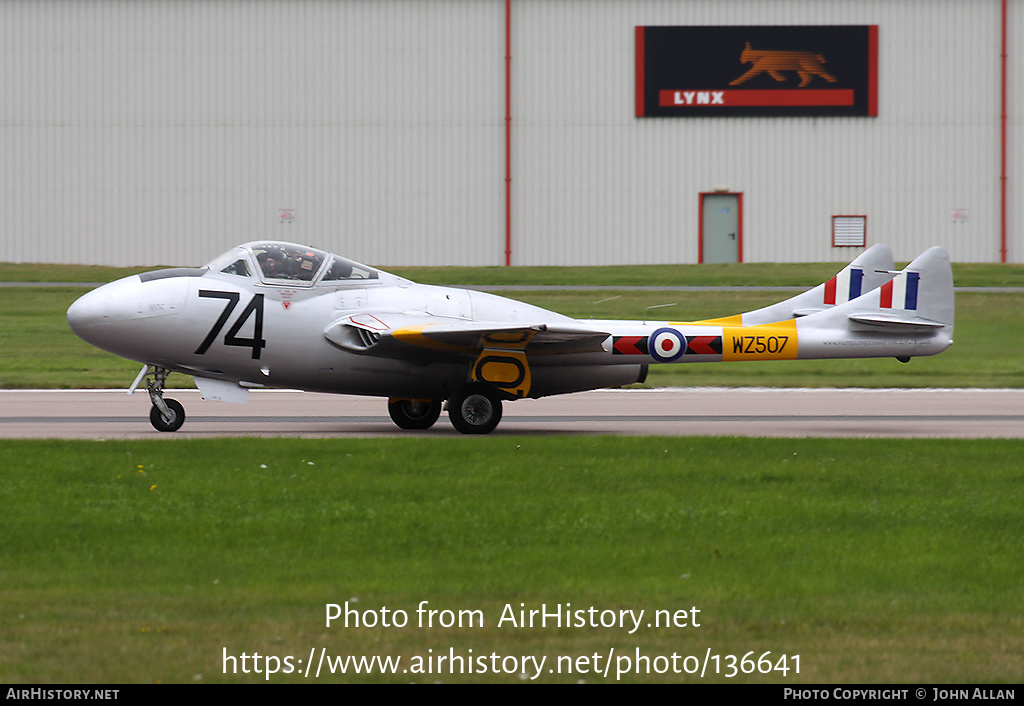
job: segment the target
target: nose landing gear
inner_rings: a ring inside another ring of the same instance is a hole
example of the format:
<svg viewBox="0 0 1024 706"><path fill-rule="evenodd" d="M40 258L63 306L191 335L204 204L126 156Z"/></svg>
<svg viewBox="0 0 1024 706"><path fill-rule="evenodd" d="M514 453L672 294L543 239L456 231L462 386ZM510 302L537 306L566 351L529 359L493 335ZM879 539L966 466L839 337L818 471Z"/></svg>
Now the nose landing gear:
<svg viewBox="0 0 1024 706"><path fill-rule="evenodd" d="M166 379L171 371L155 366L147 366L140 374L129 392L133 392L143 378L152 403L150 414L150 421L154 428L162 432L170 432L177 431L185 421L185 414L183 406L176 400L163 397L163 391Z"/></svg>
<svg viewBox="0 0 1024 706"><path fill-rule="evenodd" d="M185 413L182 405L176 400L158 398L159 402L155 402L150 411L150 420L153 427L159 431L168 432L177 431L182 425L185 419ZM164 409L159 408L162 402Z"/></svg>

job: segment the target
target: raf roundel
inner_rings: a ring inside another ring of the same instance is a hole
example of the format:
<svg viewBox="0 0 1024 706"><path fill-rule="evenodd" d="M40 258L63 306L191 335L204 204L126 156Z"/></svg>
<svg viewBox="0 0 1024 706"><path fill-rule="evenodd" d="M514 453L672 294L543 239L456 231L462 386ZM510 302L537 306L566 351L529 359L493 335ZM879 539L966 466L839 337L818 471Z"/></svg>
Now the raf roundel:
<svg viewBox="0 0 1024 706"><path fill-rule="evenodd" d="M654 332L650 338L649 352L654 360L660 362L671 362L679 358L685 352L686 344L684 337L674 329L668 328L661 328Z"/></svg>

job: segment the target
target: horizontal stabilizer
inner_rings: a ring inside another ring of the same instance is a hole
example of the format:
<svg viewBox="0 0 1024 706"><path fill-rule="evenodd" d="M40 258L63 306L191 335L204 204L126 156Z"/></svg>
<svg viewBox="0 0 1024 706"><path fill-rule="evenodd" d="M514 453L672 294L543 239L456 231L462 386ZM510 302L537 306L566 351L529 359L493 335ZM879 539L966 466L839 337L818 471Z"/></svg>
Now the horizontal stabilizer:
<svg viewBox="0 0 1024 706"><path fill-rule="evenodd" d="M884 327L922 329L942 328L945 324L917 317L904 317L892 314L872 313L854 313L847 315L849 319L859 323Z"/></svg>
<svg viewBox="0 0 1024 706"><path fill-rule="evenodd" d="M797 309L792 312L794 318L798 318L806 316L813 314L818 313L825 310L824 308L807 308L803 309Z"/></svg>

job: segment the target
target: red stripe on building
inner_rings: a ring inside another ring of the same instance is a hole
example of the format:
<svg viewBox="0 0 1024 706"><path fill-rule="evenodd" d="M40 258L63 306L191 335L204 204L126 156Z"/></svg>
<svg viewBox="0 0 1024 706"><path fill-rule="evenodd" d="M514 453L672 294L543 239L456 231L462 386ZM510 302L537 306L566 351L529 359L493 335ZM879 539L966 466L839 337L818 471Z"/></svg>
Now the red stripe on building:
<svg viewBox="0 0 1024 706"><path fill-rule="evenodd" d="M635 29L635 49L636 55L635 62L636 76L635 80L636 84L635 103L636 117L645 117L645 27L638 25Z"/></svg>
<svg viewBox="0 0 1024 706"><path fill-rule="evenodd" d="M878 116L878 48L879 44L878 33L879 29L878 25L869 25L868 72L868 110L867 115L873 117Z"/></svg>

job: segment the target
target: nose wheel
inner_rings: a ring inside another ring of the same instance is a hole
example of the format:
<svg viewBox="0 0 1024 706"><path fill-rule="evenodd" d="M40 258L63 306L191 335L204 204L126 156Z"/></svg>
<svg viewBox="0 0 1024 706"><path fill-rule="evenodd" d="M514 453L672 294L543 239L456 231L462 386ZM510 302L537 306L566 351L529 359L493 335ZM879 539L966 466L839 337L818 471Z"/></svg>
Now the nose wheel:
<svg viewBox="0 0 1024 706"><path fill-rule="evenodd" d="M177 431L183 424L185 420L185 414L183 406L176 400L163 398L163 390L169 370L150 365L139 376L145 375L146 385L152 404L149 417L152 425L156 430L163 432L170 432ZM136 384L140 381L137 377Z"/></svg>
<svg viewBox="0 0 1024 706"><path fill-rule="evenodd" d="M182 425L185 419L185 413L183 407L177 400L171 399L161 399L166 410L166 412L162 410L154 403L150 411L150 420L153 427L159 431L166 432L170 432L177 431Z"/></svg>

